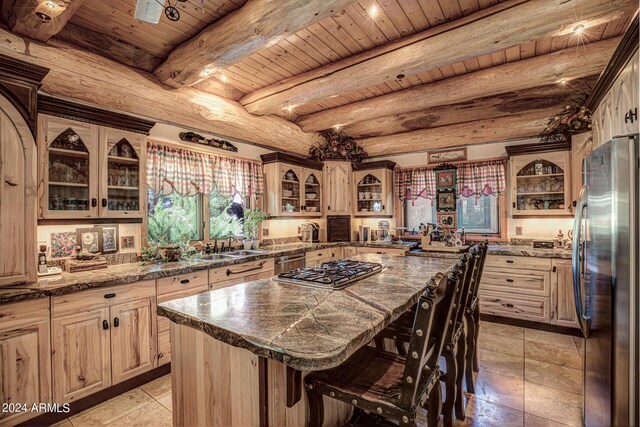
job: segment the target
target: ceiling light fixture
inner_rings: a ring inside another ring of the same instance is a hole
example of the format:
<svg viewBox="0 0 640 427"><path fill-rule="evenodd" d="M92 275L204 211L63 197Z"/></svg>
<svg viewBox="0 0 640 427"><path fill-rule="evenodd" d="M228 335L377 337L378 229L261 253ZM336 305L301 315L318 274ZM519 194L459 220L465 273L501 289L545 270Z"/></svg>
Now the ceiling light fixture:
<svg viewBox="0 0 640 427"><path fill-rule="evenodd" d="M223 83L227 83L228 79L226 75L224 74L223 73L220 77L220 79Z"/></svg>
<svg viewBox="0 0 640 427"><path fill-rule="evenodd" d="M292 113L294 109L295 108L291 105L289 105L285 107L285 110L290 113Z"/></svg>
<svg viewBox="0 0 640 427"><path fill-rule="evenodd" d="M371 18L375 20L378 15L379 11L379 10L378 6L374 4L369 8L368 13Z"/></svg>
<svg viewBox="0 0 640 427"><path fill-rule="evenodd" d="M207 76L211 74L211 70L206 68L202 71L202 74L206 76Z"/></svg>
<svg viewBox="0 0 640 427"><path fill-rule="evenodd" d="M583 33L585 29L585 25L584 24L580 24L575 27L574 26L573 32L579 35Z"/></svg>
<svg viewBox="0 0 640 427"><path fill-rule="evenodd" d="M53 2L49 1L45 3L46 7L50 9L52 9L56 8L56 4Z"/></svg>
<svg viewBox="0 0 640 427"><path fill-rule="evenodd" d="M567 85L567 80L564 78L562 78L559 82L559 84L563 86Z"/></svg>
<svg viewBox="0 0 640 427"><path fill-rule="evenodd" d="M338 131L340 130L342 126L340 124L336 124L334 127L335 130Z"/></svg>

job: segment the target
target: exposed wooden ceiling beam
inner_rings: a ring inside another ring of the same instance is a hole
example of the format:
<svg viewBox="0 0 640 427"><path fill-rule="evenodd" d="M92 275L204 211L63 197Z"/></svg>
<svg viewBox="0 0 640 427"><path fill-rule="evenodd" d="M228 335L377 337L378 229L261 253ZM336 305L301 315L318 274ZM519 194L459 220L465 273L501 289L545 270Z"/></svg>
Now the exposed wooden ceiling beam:
<svg viewBox="0 0 640 427"><path fill-rule="evenodd" d="M357 141L368 151L370 156L377 156L409 153L444 148L472 145L534 137L542 131L549 117L556 113L558 109L550 108L512 116L471 122L384 136L361 139Z"/></svg>
<svg viewBox="0 0 640 427"><path fill-rule="evenodd" d="M72 98L106 108L125 112L188 128L248 142L265 147L302 154L317 140L317 135L302 132L298 126L276 117L259 117L249 114L238 103L191 88L173 89L161 85L154 76L80 49L64 42L53 40L47 45L29 43L20 37L0 29L0 53L49 68L50 72L43 81L42 89L53 95Z"/></svg>
<svg viewBox="0 0 640 427"><path fill-rule="evenodd" d="M249 0L246 5L204 29L196 36L174 49L165 62L158 67L154 74L164 83L176 87L192 85L206 78L208 74L202 73L206 69L209 74L222 70L248 56L283 39L301 29L323 18L336 13L356 0Z"/></svg>
<svg viewBox="0 0 640 427"><path fill-rule="evenodd" d="M509 63L415 87L303 116L298 122L305 131L315 131L330 128L338 124L344 126L360 121L371 120L375 118L461 102L495 94L526 89L559 82L563 78L570 80L598 74L603 70L621 38L613 38L589 44L579 49L572 48L519 61Z"/></svg>
<svg viewBox="0 0 640 427"><path fill-rule="evenodd" d="M342 129L345 134L357 139L394 134L449 125L527 113L542 109L564 105L569 99L582 93L589 94L599 76L595 75L589 77L572 81L564 87L560 87L556 84L504 93L449 105L439 106L423 110L387 116L365 121L357 122Z"/></svg>
<svg viewBox="0 0 640 427"><path fill-rule="evenodd" d="M4 12L8 28L13 32L32 39L47 42L51 37L60 32L67 22L79 8L85 0L6 0L4 1L12 4L9 8L9 5L4 6Z"/></svg>
<svg viewBox="0 0 640 427"><path fill-rule="evenodd" d="M512 0L477 13L483 17L473 21L474 14L465 19L466 25L456 26L455 22L444 31L438 31L439 26L413 37L414 42L407 44L396 42L390 47L374 49L368 53L356 55L348 61L340 61L281 83L259 90L240 101L253 114L280 113L285 106L295 106L383 83L387 81L422 72L545 37L571 34L577 24L582 23L589 28L631 14L637 7L637 2L630 0L532 0L524 2Z"/></svg>

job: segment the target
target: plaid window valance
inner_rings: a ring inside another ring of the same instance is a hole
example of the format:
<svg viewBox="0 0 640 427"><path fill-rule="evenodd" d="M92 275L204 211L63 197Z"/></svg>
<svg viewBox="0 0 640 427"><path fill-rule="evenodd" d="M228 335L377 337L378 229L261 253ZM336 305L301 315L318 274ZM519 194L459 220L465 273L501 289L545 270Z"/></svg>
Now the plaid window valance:
<svg viewBox="0 0 640 427"><path fill-rule="evenodd" d="M456 165L457 173L456 187L458 196L465 197L488 195L499 196L506 188L506 166L503 160L460 164ZM395 187L397 197L401 200L415 200L421 197L433 200L436 196L436 179L434 169L424 167L408 169L395 169Z"/></svg>
<svg viewBox="0 0 640 427"><path fill-rule="evenodd" d="M263 191L263 171L261 163L244 159L220 156L171 147L160 144L148 143L147 148L147 185L155 193L169 194L174 191L183 196L194 195L200 193L208 195L214 190L225 197L230 197L239 192L243 197L255 196L259 197Z"/></svg>

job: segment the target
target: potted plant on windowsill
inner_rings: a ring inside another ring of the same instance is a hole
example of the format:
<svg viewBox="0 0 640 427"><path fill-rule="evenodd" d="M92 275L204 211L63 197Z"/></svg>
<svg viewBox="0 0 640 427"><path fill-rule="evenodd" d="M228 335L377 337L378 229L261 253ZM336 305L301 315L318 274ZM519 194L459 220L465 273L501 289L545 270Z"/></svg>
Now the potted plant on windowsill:
<svg viewBox="0 0 640 427"><path fill-rule="evenodd" d="M252 247L256 250L259 246L258 232L261 222L268 219L268 215L259 208L254 209L248 209L244 211L244 237L243 242L245 250L251 249Z"/></svg>

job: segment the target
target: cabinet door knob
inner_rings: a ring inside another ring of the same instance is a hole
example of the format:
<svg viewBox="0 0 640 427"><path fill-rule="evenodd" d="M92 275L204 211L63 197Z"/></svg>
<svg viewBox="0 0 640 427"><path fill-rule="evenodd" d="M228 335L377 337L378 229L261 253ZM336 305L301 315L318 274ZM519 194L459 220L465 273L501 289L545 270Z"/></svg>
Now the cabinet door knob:
<svg viewBox="0 0 640 427"><path fill-rule="evenodd" d="M107 320L103 320L102 327L103 325L103 330L108 330L109 328L109 324Z"/></svg>
<svg viewBox="0 0 640 427"><path fill-rule="evenodd" d="M119 327L119 318L117 317L115 317L113 321L113 326L115 327Z"/></svg>
<svg viewBox="0 0 640 427"><path fill-rule="evenodd" d="M557 272L557 266L553 266L552 271L552 272L556 273L554 272Z"/></svg>
<svg viewBox="0 0 640 427"><path fill-rule="evenodd" d="M92 198L92 203L91 201L92 207L97 207L97 198Z"/></svg>
<svg viewBox="0 0 640 427"><path fill-rule="evenodd" d="M102 207L106 207L107 205L107 200L106 198L102 198Z"/></svg>
<svg viewBox="0 0 640 427"><path fill-rule="evenodd" d="M83 375L79 375L77 378L79 381L84 382L86 380L84 376Z"/></svg>

